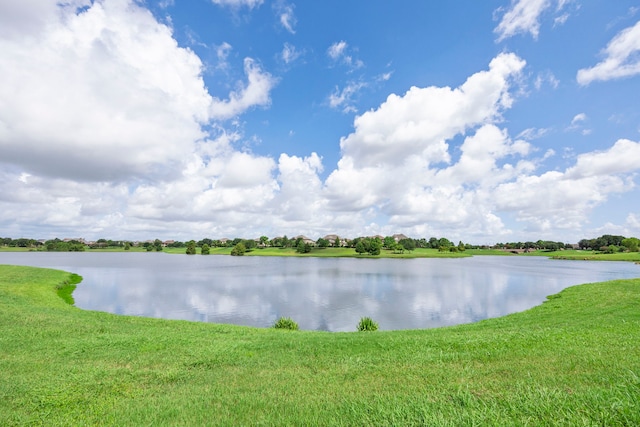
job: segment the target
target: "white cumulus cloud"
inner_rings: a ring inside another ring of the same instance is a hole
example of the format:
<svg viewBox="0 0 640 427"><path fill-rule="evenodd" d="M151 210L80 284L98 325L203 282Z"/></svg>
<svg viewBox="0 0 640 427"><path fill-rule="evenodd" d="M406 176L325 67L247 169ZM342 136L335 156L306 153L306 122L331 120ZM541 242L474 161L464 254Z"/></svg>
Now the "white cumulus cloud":
<svg viewBox="0 0 640 427"><path fill-rule="evenodd" d="M554 22L555 25L563 25L568 19L571 13L565 12L566 8L571 1L563 0L512 0L510 7L504 12L498 26L493 30L498 36L499 42L518 34L528 33L535 39L537 39L540 31L540 24L541 16L552 7L554 3L556 4ZM502 7L495 12L503 12Z"/></svg>
<svg viewBox="0 0 640 427"><path fill-rule="evenodd" d="M489 70L476 73L458 88L438 87L419 88L414 86L402 96L393 94L377 109L365 113L355 119L355 132L342 139L340 144L345 157L350 157L355 165L374 166L380 164L401 164L408 156L418 155L428 163L448 162L449 158L445 141L473 126L498 119L503 108L509 107L512 101L509 91L511 79L524 68L525 62L512 53L499 55L491 61Z"/></svg>
<svg viewBox="0 0 640 427"><path fill-rule="evenodd" d="M238 89L229 93L229 99L225 100L213 99L211 107L211 117L217 119L228 119L239 115L251 108L255 106L267 106L271 103L270 96L270 92L276 83L276 79L266 72L251 58L245 58L244 63L244 70L248 80L247 84L238 83Z"/></svg>
<svg viewBox="0 0 640 427"><path fill-rule="evenodd" d="M4 77L0 89L0 159L17 164L29 171L91 180L124 178L128 176L163 173L167 164L182 162L191 149L191 144L202 137L201 124L209 120L211 99L201 78L202 62L191 50L178 47L169 28L157 22L149 11L127 1L106 1L95 3L80 13L69 7L58 7L58 13L49 14L48 7L40 18L47 21L38 31L32 31L29 36L10 34L0 38L0 74Z"/></svg>
<svg viewBox="0 0 640 427"><path fill-rule="evenodd" d="M640 57L638 54L640 51L640 20L634 26L624 29L611 40L603 52L604 59L593 67L580 69L577 74L577 80L580 85L587 85L595 81L604 81L637 75L640 74Z"/></svg>

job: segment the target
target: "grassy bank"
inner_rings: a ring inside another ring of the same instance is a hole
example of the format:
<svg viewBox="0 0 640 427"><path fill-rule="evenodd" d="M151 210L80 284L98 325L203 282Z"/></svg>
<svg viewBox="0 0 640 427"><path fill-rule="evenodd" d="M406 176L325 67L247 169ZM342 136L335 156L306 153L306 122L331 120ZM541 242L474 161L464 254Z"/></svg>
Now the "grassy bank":
<svg viewBox="0 0 640 427"><path fill-rule="evenodd" d="M563 250L561 251L536 251L526 254L521 254L524 256L546 256L554 259L569 260L579 260L602 261L619 261L640 262L640 252L631 252L605 253L596 251L584 250Z"/></svg>
<svg viewBox="0 0 640 427"><path fill-rule="evenodd" d="M556 259L581 260L628 261L640 263L640 252L632 252L608 254L596 251L570 250L553 251L539 250L517 255L507 250L495 249L470 249L460 252L441 251L433 249L418 248L412 251L405 251L401 253L383 249L380 255L374 256L356 253L354 248L336 248L312 248L311 252L303 254L298 253L295 248L264 247L266 248L255 248L245 253L245 256L274 256L297 257L342 257L365 258L456 258L487 255L502 256L544 256ZM86 252L147 252L144 247L133 247L128 251L121 248L87 249ZM230 255L233 248L229 247L211 247L209 255ZM37 250L32 248L0 247L0 252L24 252ZM173 254L186 254L186 248L165 247L162 251ZM200 255L201 248L197 247L197 254Z"/></svg>
<svg viewBox="0 0 640 427"><path fill-rule="evenodd" d="M265 247L267 248L256 248L246 252L244 256L274 256L297 257L343 257L366 258L450 258L467 257L477 254L481 254L482 251L448 252L440 252L436 249L426 249L420 248L402 253L396 253L390 250L382 250L380 255L374 256L356 253L355 249L346 247L338 248L312 248L311 252L302 254L297 252L295 248ZM210 255L230 255L232 248L223 247L225 248L210 248ZM185 254L185 248L165 248L164 251L168 253ZM200 248L197 248L197 254L200 255ZM503 251L494 251L503 254Z"/></svg>
<svg viewBox="0 0 640 427"><path fill-rule="evenodd" d="M568 288L542 305L525 312L462 326L429 330L358 333L298 332L119 316L80 310L65 303L56 293L59 285L74 282L69 272L0 265L0 425L341 425L640 425L640 279L599 283Z"/></svg>

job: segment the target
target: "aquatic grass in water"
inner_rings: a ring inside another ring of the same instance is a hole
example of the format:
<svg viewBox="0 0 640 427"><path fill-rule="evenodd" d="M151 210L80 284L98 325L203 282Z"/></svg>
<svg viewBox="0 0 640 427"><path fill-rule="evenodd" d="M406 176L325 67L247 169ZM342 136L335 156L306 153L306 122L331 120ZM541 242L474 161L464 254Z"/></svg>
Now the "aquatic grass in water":
<svg viewBox="0 0 640 427"><path fill-rule="evenodd" d="M71 274L68 279L66 279L61 283L56 286L57 295L65 301L68 305L74 305L75 301L72 295L73 291L76 289L76 285L82 281L82 277L76 274Z"/></svg>
<svg viewBox="0 0 640 427"><path fill-rule="evenodd" d="M288 317L280 317L275 323L273 327L277 329L296 330L300 329L299 328L298 324L290 318Z"/></svg>
<svg viewBox="0 0 640 427"><path fill-rule="evenodd" d="M372 331L377 331L378 329L378 324L369 317L365 317L361 318L357 326L357 330L361 332Z"/></svg>

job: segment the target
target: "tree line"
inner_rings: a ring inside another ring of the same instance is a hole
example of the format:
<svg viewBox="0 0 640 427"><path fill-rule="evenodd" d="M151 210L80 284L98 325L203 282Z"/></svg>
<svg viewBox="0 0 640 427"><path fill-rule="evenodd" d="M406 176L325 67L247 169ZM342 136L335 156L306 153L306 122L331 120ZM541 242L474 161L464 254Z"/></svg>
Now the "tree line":
<svg viewBox="0 0 640 427"><path fill-rule="evenodd" d="M258 248L272 247L281 248L293 248L299 253L308 253L315 248L323 249L332 247L351 248L359 254L379 255L383 249L401 253L419 248L434 249L441 251L457 252L469 249L485 249L494 248L508 250L516 249L525 250L541 250L552 251L568 249L594 250L608 253L623 252L638 252L640 247L640 238L606 234L596 238L580 240L577 245L547 240L499 243L492 246L466 244L461 241L456 244L444 237L437 237L415 239L411 238L402 238L398 240L392 236L357 237L352 239L342 238L336 236L332 239L322 238L312 241L301 237L289 238L285 235L271 239L265 235L257 239L214 239L206 238L199 240L163 242L159 239L143 242L135 242L124 240L99 239L88 243L80 240L70 239L61 240L57 238L44 241L26 238L0 238L0 246L26 248L49 251L84 251L88 249L107 249L111 248L129 250L135 246L142 247L148 251L162 251L164 247L177 248L185 248L185 254L196 254L198 248L201 254L209 254L212 248L231 247L233 255L240 255Z"/></svg>

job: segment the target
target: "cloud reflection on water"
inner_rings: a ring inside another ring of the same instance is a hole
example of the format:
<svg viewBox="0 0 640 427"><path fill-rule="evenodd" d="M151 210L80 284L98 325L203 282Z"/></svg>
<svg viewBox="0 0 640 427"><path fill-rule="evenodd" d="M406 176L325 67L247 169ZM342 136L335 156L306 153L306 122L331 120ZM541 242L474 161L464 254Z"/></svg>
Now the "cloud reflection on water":
<svg viewBox="0 0 640 427"><path fill-rule="evenodd" d="M428 328L472 322L525 310L541 303L547 296L575 284L640 276L640 268L630 263L555 261L539 257L480 257L457 259L381 259L191 256L145 253L117 254L86 253L73 255L13 254L16 259L0 262L60 268L80 274L85 278L74 293L76 305L81 308L130 315L268 327L280 316L290 316L305 330L354 331L361 316L371 316L383 330Z"/></svg>

